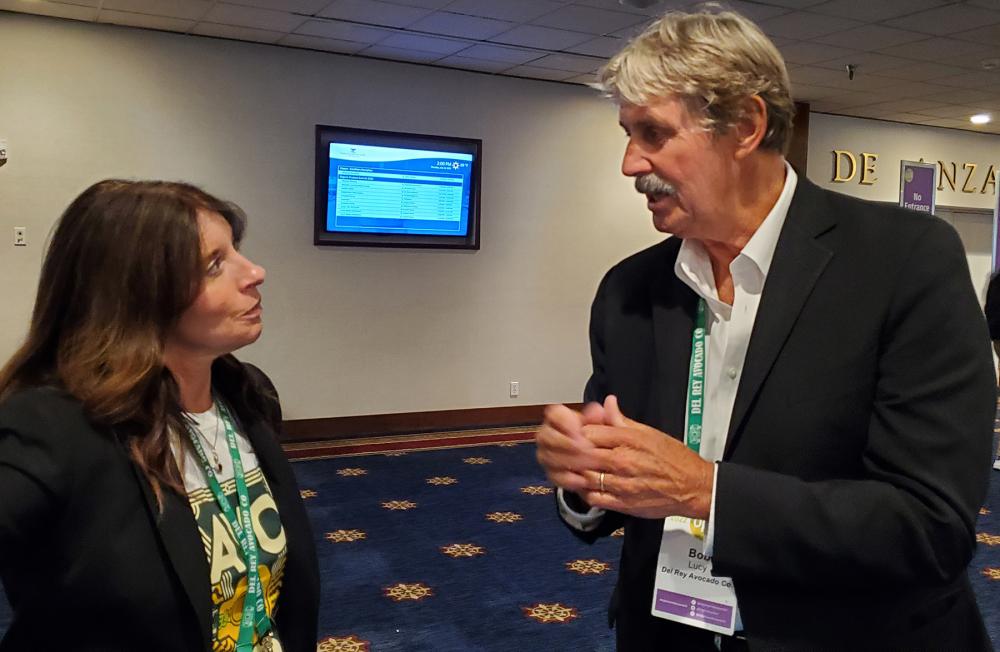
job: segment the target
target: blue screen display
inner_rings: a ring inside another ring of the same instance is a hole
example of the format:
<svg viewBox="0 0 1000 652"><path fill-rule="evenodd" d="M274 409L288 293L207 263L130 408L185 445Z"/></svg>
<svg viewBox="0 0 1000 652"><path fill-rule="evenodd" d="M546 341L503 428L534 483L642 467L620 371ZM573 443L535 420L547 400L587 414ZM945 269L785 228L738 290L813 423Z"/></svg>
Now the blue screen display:
<svg viewBox="0 0 1000 652"><path fill-rule="evenodd" d="M447 236L467 236L469 226L470 182L474 163L472 154L332 142L329 146L329 169L327 230L331 232L358 233L382 233Z"/></svg>

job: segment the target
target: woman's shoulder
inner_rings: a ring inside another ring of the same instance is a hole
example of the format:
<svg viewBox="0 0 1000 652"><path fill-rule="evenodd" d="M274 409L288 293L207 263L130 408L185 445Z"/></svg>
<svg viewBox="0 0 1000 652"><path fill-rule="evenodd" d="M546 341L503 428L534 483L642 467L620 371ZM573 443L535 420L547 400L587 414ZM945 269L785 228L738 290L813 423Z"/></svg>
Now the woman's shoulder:
<svg viewBox="0 0 1000 652"><path fill-rule="evenodd" d="M27 416L43 417L47 420L54 419L64 419L76 416L83 418L84 414L81 402L64 390L53 386L34 386L17 389L0 401L0 423L6 420Z"/></svg>
<svg viewBox="0 0 1000 652"><path fill-rule="evenodd" d="M12 466L31 470L31 474L37 478L50 478L47 484L54 487L70 481L68 476L60 478L70 466L80 463L79 453L90 447L88 443L104 435L89 422L81 402L63 390L52 387L31 387L16 390L0 401L0 457Z"/></svg>

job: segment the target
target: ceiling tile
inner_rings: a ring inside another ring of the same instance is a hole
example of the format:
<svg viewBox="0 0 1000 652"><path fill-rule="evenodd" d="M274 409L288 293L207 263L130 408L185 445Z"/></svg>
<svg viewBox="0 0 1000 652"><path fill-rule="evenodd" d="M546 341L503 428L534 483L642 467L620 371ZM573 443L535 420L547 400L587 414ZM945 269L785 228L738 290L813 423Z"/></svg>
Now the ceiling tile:
<svg viewBox="0 0 1000 652"><path fill-rule="evenodd" d="M968 6L960 3L933 9L886 21L889 25L904 29L939 35L945 35L977 28L982 26L1000 23L1000 11L992 11Z"/></svg>
<svg viewBox="0 0 1000 652"><path fill-rule="evenodd" d="M826 98L826 101L835 101L849 107L862 106L884 101L890 101L896 99L900 99L896 95L885 90L860 92L848 91L841 90L837 95Z"/></svg>
<svg viewBox="0 0 1000 652"><path fill-rule="evenodd" d="M809 104L810 112L831 113L848 107L844 103L831 100L822 100L810 101Z"/></svg>
<svg viewBox="0 0 1000 652"><path fill-rule="evenodd" d="M431 13L429 9L403 6L375 0L334 0L331 4L320 12L318 16L381 26L396 27L407 27Z"/></svg>
<svg viewBox="0 0 1000 652"><path fill-rule="evenodd" d="M926 122L925 125L954 128L966 129L972 125L966 120L941 118L936 120Z"/></svg>
<svg viewBox="0 0 1000 652"><path fill-rule="evenodd" d="M887 115L890 112L883 110L870 108L867 106L860 106L858 107L849 107L841 110L843 114L858 117L875 118Z"/></svg>
<svg viewBox="0 0 1000 652"><path fill-rule="evenodd" d="M598 58L567 54L551 54L535 60L531 62L532 66L562 70L580 73L593 73L605 63L605 60Z"/></svg>
<svg viewBox="0 0 1000 652"><path fill-rule="evenodd" d="M857 74L865 74L877 72L881 73L888 70L915 65L913 60L896 57L870 52L856 52L848 56L817 63L816 66L845 71L848 64L854 64Z"/></svg>
<svg viewBox="0 0 1000 652"><path fill-rule="evenodd" d="M135 27L176 32L186 32L192 29L195 23L193 20L188 20L166 17L104 9L100 13L99 22Z"/></svg>
<svg viewBox="0 0 1000 652"><path fill-rule="evenodd" d="M522 25L490 39L495 42L552 50L562 50L579 44L592 38L586 34L532 25Z"/></svg>
<svg viewBox="0 0 1000 652"><path fill-rule="evenodd" d="M868 51L885 48L891 46L927 39L927 35L914 32L901 30L874 24L868 24L849 30L816 38L818 42Z"/></svg>
<svg viewBox="0 0 1000 652"><path fill-rule="evenodd" d="M300 14L309 15L314 15L323 8L330 4L330 0L227 0L233 4L283 11Z"/></svg>
<svg viewBox="0 0 1000 652"><path fill-rule="evenodd" d="M568 79L564 81L590 86L590 85L599 83L596 75L590 73L586 73Z"/></svg>
<svg viewBox="0 0 1000 652"><path fill-rule="evenodd" d="M985 45L941 37L933 37L924 40L881 48L877 50L885 54L942 63L950 56L955 57L973 55L989 48Z"/></svg>
<svg viewBox="0 0 1000 652"><path fill-rule="evenodd" d="M578 5L631 13L648 16L659 16L671 9L679 9L692 5L692 0L662 0L656 1L648 7L636 7L628 5L623 5L617 0L573 0L573 4ZM747 4L742 2L727 2L727 5L732 4Z"/></svg>
<svg viewBox="0 0 1000 652"><path fill-rule="evenodd" d="M442 11L431 14L411 25L408 29L436 34L447 35L477 40L484 40L515 27L514 23L492 19Z"/></svg>
<svg viewBox="0 0 1000 652"><path fill-rule="evenodd" d="M282 45L293 47L327 51L336 53L353 54L366 47L366 44L357 42L333 39L329 39L313 36L307 36L299 34L288 34L278 41L278 45Z"/></svg>
<svg viewBox="0 0 1000 652"><path fill-rule="evenodd" d="M583 84L595 82L593 72L666 9L693 6L692 0L663 0L646 9L623 6L616 0L70 0L52 1L0 0L0 8L133 26L279 44L283 46L438 65L446 67ZM1000 56L1000 0L732 0L724 4L760 22L787 59L796 99L810 103L812 110L920 124L926 120L976 133L966 122L973 109L1000 113L1000 74L981 70L981 60ZM848 63L857 65L854 81L848 80L845 68Z"/></svg>
<svg viewBox="0 0 1000 652"><path fill-rule="evenodd" d="M897 17L944 5L952 4L952 0L833 0L809 8L809 11L870 22L875 22Z"/></svg>
<svg viewBox="0 0 1000 652"><path fill-rule="evenodd" d="M857 51L820 43L799 42L781 47L781 52L787 63L800 64L811 64L841 58L855 53Z"/></svg>
<svg viewBox="0 0 1000 652"><path fill-rule="evenodd" d="M826 99L833 97L840 93L839 89L834 89L826 87L810 85L802 83L792 83L792 95L795 101L810 101Z"/></svg>
<svg viewBox="0 0 1000 652"><path fill-rule="evenodd" d="M904 112L899 112L886 115L881 118L887 120L911 124L924 124L929 120L928 116L914 113Z"/></svg>
<svg viewBox="0 0 1000 652"><path fill-rule="evenodd" d="M377 45L399 49L435 53L441 56L453 54L468 47L469 43L465 41L445 38L403 33L396 33L381 41Z"/></svg>
<svg viewBox="0 0 1000 652"><path fill-rule="evenodd" d="M410 50L383 46L380 44L370 46L359 52L358 55L367 56L397 61L420 63L431 63L441 58L442 54L433 52Z"/></svg>
<svg viewBox="0 0 1000 652"><path fill-rule="evenodd" d="M954 38L963 40L974 41L994 45L1000 42L1000 24L994 24L970 30L956 33L951 35Z"/></svg>
<svg viewBox="0 0 1000 652"><path fill-rule="evenodd" d="M6 10L39 15L85 21L95 21L99 12L96 7L40 2L36 0L0 0L0 10Z"/></svg>
<svg viewBox="0 0 1000 652"><path fill-rule="evenodd" d="M822 86L841 89L846 91L859 92L882 89L885 87L885 80L876 76L856 74L853 80L849 78L847 72L814 66L799 66L789 71L793 83Z"/></svg>
<svg viewBox="0 0 1000 652"><path fill-rule="evenodd" d="M1000 47L992 46L985 43L980 44L985 49L969 53L956 54L944 52L937 62L942 64L954 66L976 71L984 70L984 62L988 60L995 64L1000 60Z"/></svg>
<svg viewBox="0 0 1000 652"><path fill-rule="evenodd" d="M274 43L284 36L283 32L272 31L231 25L216 24L207 22L200 22L192 29L190 33L202 36L210 36L236 40L266 43Z"/></svg>
<svg viewBox="0 0 1000 652"><path fill-rule="evenodd" d="M600 57L605 58L609 58L618 52L626 45L626 41L622 39L614 37L600 37L566 49L570 52Z"/></svg>
<svg viewBox="0 0 1000 652"><path fill-rule="evenodd" d="M211 23L282 32L292 32L306 20L301 16L289 13L241 6L218 2L201 19Z"/></svg>
<svg viewBox="0 0 1000 652"><path fill-rule="evenodd" d="M455 0L447 6L447 11L516 22L527 22L561 7L563 3L550 0L505 0L501 2L494 0Z"/></svg>
<svg viewBox="0 0 1000 652"><path fill-rule="evenodd" d="M460 56L508 63L513 66L523 64L546 55L546 52L486 44L475 44L460 52Z"/></svg>
<svg viewBox="0 0 1000 652"><path fill-rule="evenodd" d="M758 24L763 21L781 15L789 13L790 9L786 7L778 7L767 4L760 4L756 2L747 2L736 0L724 3L726 6L731 8Z"/></svg>
<svg viewBox="0 0 1000 652"><path fill-rule="evenodd" d="M879 71L880 76L907 81L935 81L939 79L964 73L966 71L960 68L928 62L917 63L910 60L905 60L908 65Z"/></svg>
<svg viewBox="0 0 1000 652"><path fill-rule="evenodd" d="M925 96L930 100L936 100L945 103L973 104L982 100L994 99L994 94L984 91L969 89L951 89L944 93Z"/></svg>
<svg viewBox="0 0 1000 652"><path fill-rule="evenodd" d="M483 72L496 73L506 70L512 67L511 63L471 58L462 56L454 55L436 61L435 64L438 65Z"/></svg>
<svg viewBox="0 0 1000 652"><path fill-rule="evenodd" d="M966 119L970 116L984 111L980 107L954 104L926 109L918 112L924 115L932 116L938 118L943 118Z"/></svg>
<svg viewBox="0 0 1000 652"><path fill-rule="evenodd" d="M580 73L528 66L519 66L508 70L503 74L536 79L558 81L564 81L576 76Z"/></svg>
<svg viewBox="0 0 1000 652"><path fill-rule="evenodd" d="M453 0L385 0L390 3L395 4L416 7L431 9L440 9L449 4ZM326 0L327 4L330 0Z"/></svg>
<svg viewBox="0 0 1000 652"><path fill-rule="evenodd" d="M154 15L189 20L200 20L213 4L207 0L104 0L101 10L112 10Z"/></svg>
<svg viewBox="0 0 1000 652"><path fill-rule="evenodd" d="M628 40L630 40L642 33L650 25L655 22L653 18L647 21L638 23L637 24L612 33L611 36L619 37Z"/></svg>
<svg viewBox="0 0 1000 652"><path fill-rule="evenodd" d="M943 86L920 81L899 81L879 74L873 76L883 80L883 87L886 92L892 94L895 99L918 98L922 98L934 95L939 95L949 90L948 87Z"/></svg>
<svg viewBox="0 0 1000 652"><path fill-rule="evenodd" d="M1000 87L1000 71L987 71L971 72L963 71L959 74L935 79L936 84L966 88L991 88Z"/></svg>
<svg viewBox="0 0 1000 652"><path fill-rule="evenodd" d="M560 29L583 32L596 35L608 34L629 27L647 22L645 17L634 14L573 5L568 5L546 14L532 21L533 24Z"/></svg>
<svg viewBox="0 0 1000 652"><path fill-rule="evenodd" d="M65 4L98 8L101 6L101 0L41 0L47 4L53 3L60 4ZM38 4L40 0L28 0L34 4Z"/></svg>
<svg viewBox="0 0 1000 652"><path fill-rule="evenodd" d="M942 103L929 100L912 98L869 104L869 108L884 110L892 113L915 112L920 112L928 109L939 108L944 105Z"/></svg>
<svg viewBox="0 0 1000 652"><path fill-rule="evenodd" d="M1000 98L989 100L977 103L983 107L988 112L996 113L1000 113Z"/></svg>
<svg viewBox="0 0 1000 652"><path fill-rule="evenodd" d="M306 35L365 43L375 43L395 33L388 30L337 21L330 21L312 20L305 23L295 30L295 33Z"/></svg>
<svg viewBox="0 0 1000 652"><path fill-rule="evenodd" d="M862 24L857 21L836 17L826 16L804 12L791 12L761 22L760 27L766 34L802 40L808 40L857 27Z"/></svg>
<svg viewBox="0 0 1000 652"><path fill-rule="evenodd" d="M795 9L802 9L814 6L820 4L826 0L766 0L765 4L773 5Z"/></svg>

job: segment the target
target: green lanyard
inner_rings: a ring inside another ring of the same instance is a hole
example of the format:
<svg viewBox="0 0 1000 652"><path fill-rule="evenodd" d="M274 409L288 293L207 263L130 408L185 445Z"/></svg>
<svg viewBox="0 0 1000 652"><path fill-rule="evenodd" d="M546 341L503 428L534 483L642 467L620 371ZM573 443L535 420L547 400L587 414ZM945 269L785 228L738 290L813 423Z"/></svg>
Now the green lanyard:
<svg viewBox="0 0 1000 652"><path fill-rule="evenodd" d="M689 370L689 380L687 392L687 422L685 432L685 444L696 453L700 453L704 404L705 369L706 357L706 303L703 298L699 298L695 326L692 336L692 349Z"/></svg>
<svg viewBox="0 0 1000 652"><path fill-rule="evenodd" d="M243 465L237 445L236 431L229 411L221 401L216 401L223 422L234 469L234 476L239 504L239 518L232 508L216 477L215 473L195 432L189 423L190 439L204 470L207 482L220 508L230 525L241 549L247 568L247 589L240 626L236 652L252 652L254 631L262 638L271 630L271 622L266 610L263 588L259 578L258 565L259 553L256 538L253 531L249 500Z"/></svg>

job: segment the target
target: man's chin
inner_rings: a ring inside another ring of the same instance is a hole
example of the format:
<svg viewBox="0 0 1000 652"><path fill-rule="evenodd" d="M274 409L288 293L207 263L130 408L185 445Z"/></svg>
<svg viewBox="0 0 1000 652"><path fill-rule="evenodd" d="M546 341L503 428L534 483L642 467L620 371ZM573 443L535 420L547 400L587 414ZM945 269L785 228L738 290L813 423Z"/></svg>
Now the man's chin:
<svg viewBox="0 0 1000 652"><path fill-rule="evenodd" d="M683 228L679 221L668 216L659 216L653 213L652 220L653 226L658 231L670 235L681 235L677 232L684 229Z"/></svg>

